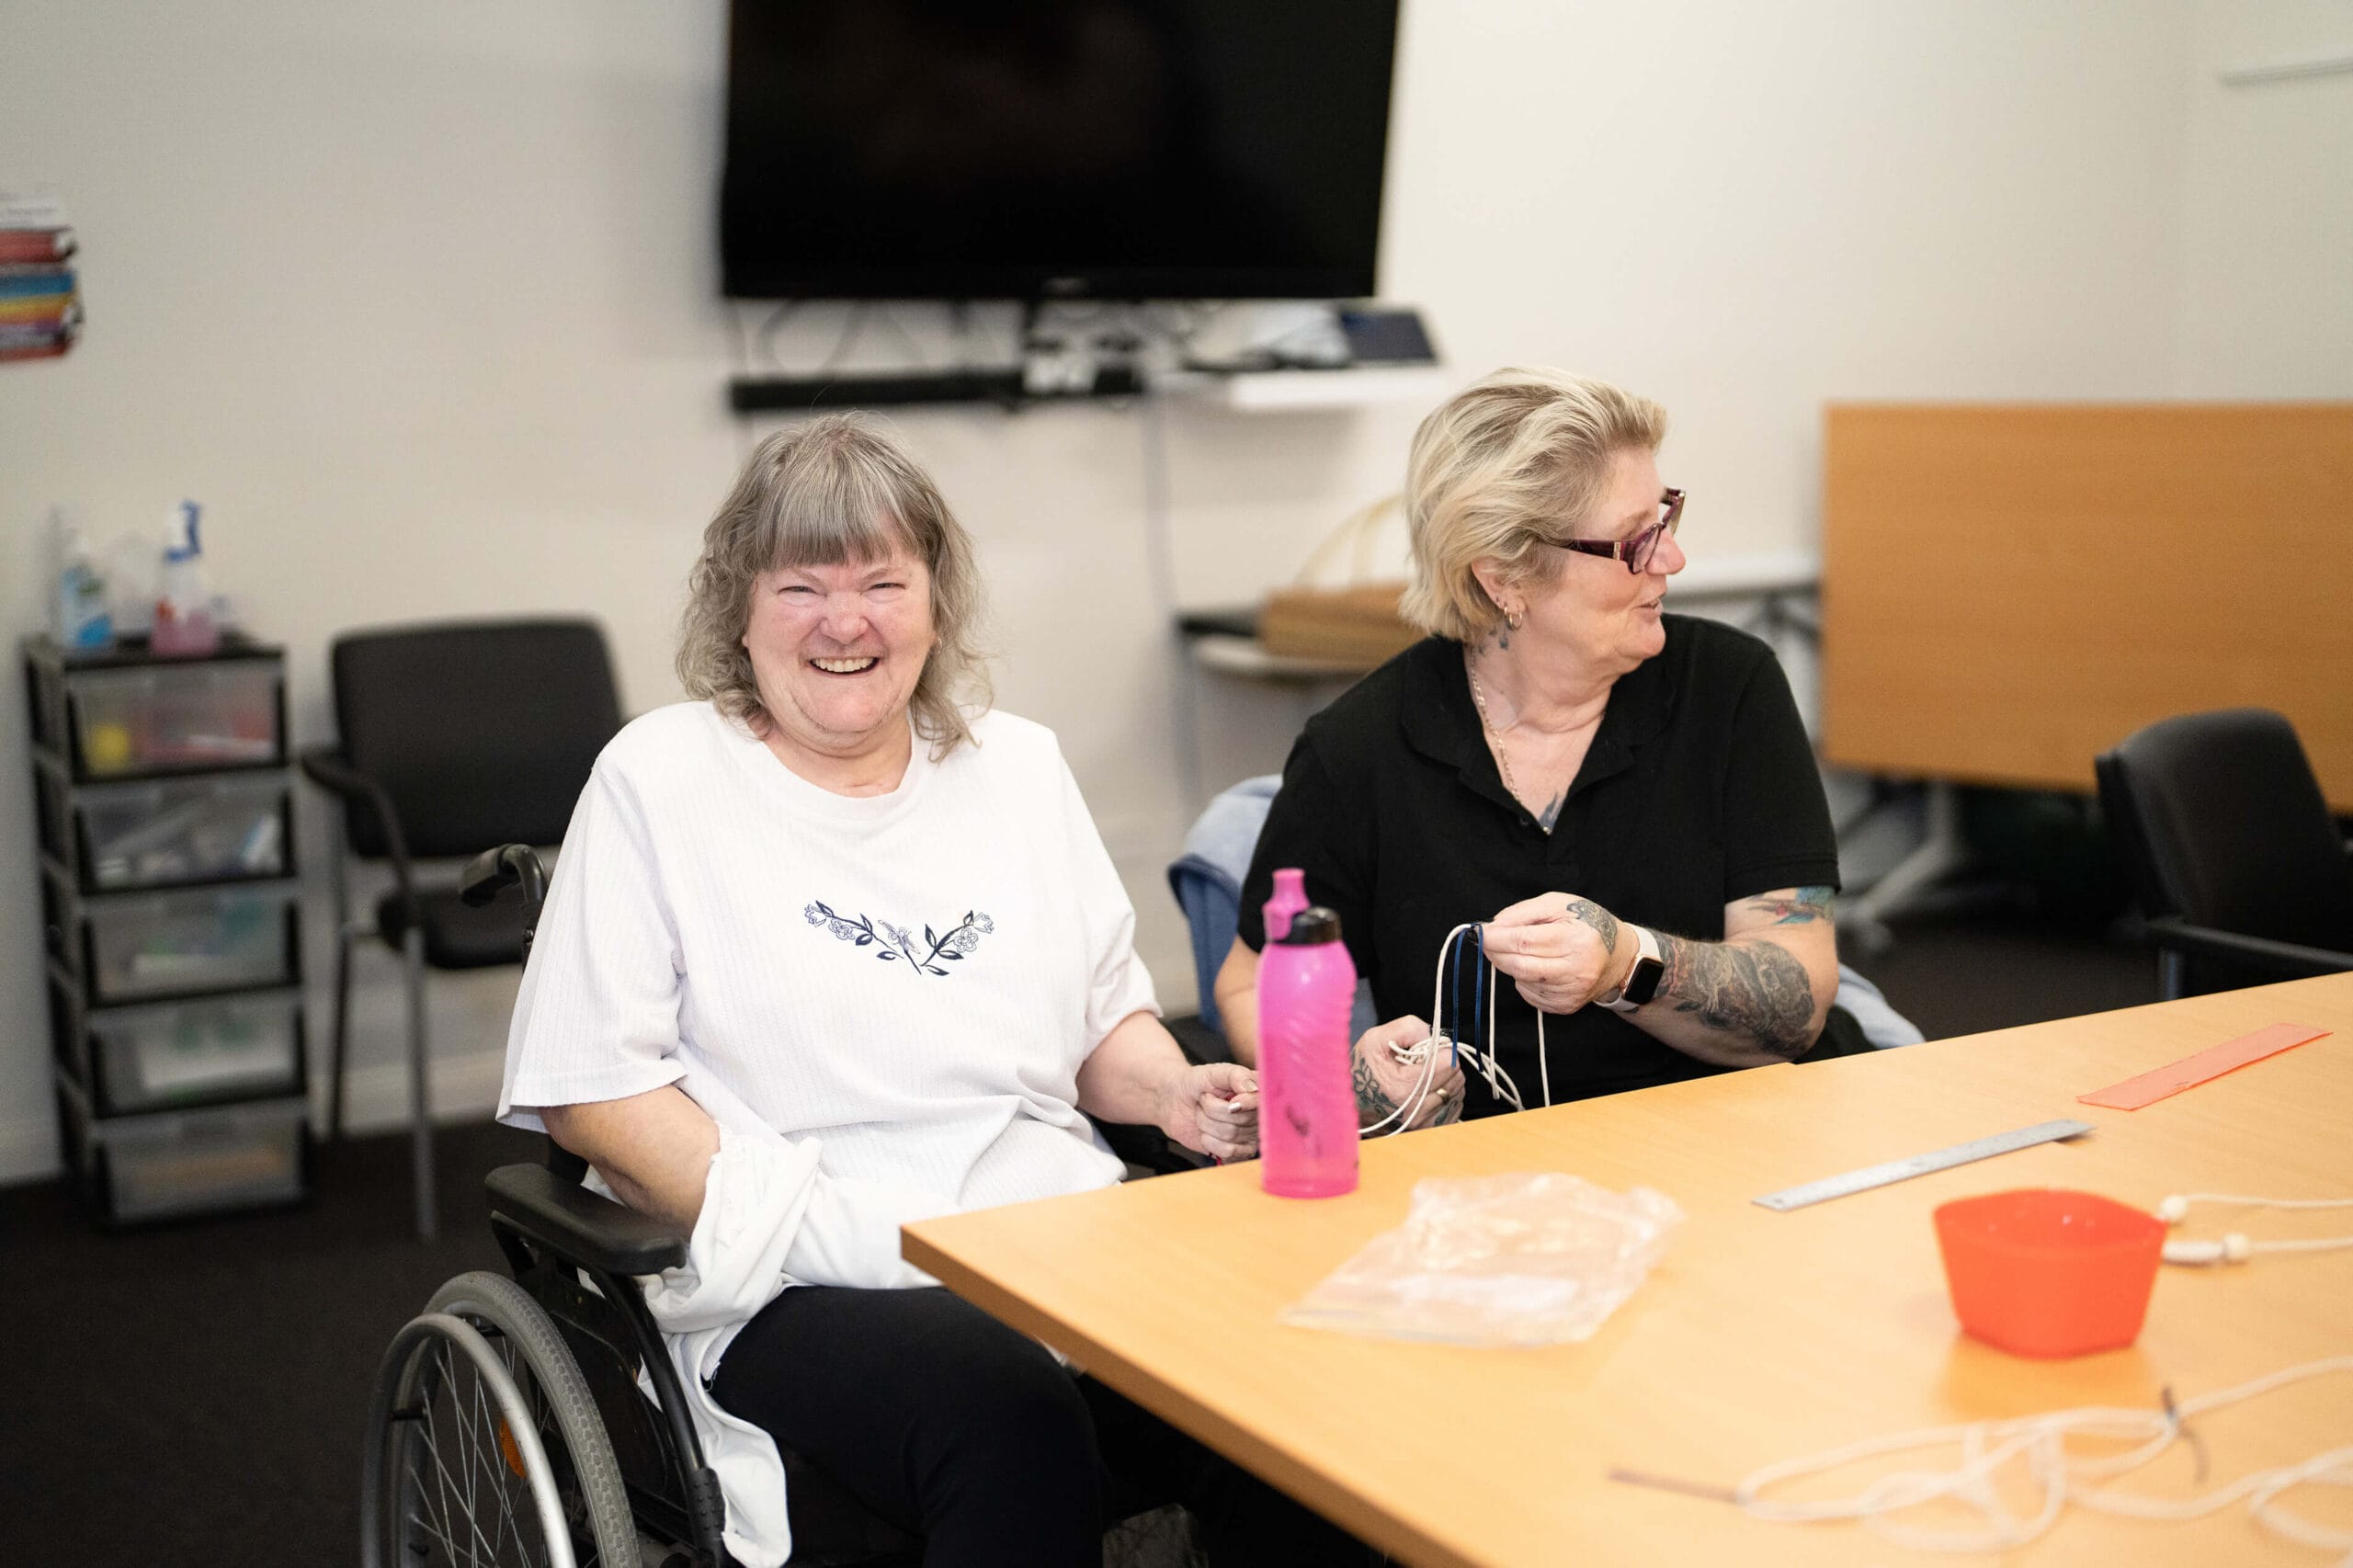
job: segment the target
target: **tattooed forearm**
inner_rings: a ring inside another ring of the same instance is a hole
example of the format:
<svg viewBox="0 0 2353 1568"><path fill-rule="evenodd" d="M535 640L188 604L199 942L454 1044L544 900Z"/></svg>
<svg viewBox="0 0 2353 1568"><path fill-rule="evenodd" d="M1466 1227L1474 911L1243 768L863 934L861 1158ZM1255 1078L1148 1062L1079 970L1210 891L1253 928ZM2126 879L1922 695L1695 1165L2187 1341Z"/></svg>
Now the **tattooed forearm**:
<svg viewBox="0 0 2353 1568"><path fill-rule="evenodd" d="M1806 924L1831 918L1833 890L1826 886L1808 886L1795 889L1789 895L1770 894L1746 901L1745 907L1756 913L1771 916L1777 925Z"/></svg>
<svg viewBox="0 0 2353 1568"><path fill-rule="evenodd" d="M1354 1058L1353 1082L1361 1127L1377 1123L1393 1112L1397 1107L1384 1091L1363 1053L1359 1051Z"/></svg>
<svg viewBox="0 0 2353 1568"><path fill-rule="evenodd" d="M1782 1059L1795 1058L1813 1044L1815 1036L1812 986L1806 969L1793 955L1775 943L1759 941L1727 944L1701 943L1660 934L1664 971L1657 996L1708 1028L1737 1036Z"/></svg>
<svg viewBox="0 0 2353 1568"><path fill-rule="evenodd" d="M1619 935L1619 922L1609 911L1586 899L1571 896L1566 906L1566 913L1572 917L1588 926L1597 934L1607 949L1614 955Z"/></svg>
<svg viewBox="0 0 2353 1568"><path fill-rule="evenodd" d="M1354 1061L1353 1082L1359 1116L1359 1127L1370 1127L1387 1119L1395 1111L1398 1103L1388 1096L1361 1052ZM1430 1089L1406 1125L1415 1128L1448 1124L1459 1119L1463 1109L1464 1098L1459 1084L1451 1093Z"/></svg>

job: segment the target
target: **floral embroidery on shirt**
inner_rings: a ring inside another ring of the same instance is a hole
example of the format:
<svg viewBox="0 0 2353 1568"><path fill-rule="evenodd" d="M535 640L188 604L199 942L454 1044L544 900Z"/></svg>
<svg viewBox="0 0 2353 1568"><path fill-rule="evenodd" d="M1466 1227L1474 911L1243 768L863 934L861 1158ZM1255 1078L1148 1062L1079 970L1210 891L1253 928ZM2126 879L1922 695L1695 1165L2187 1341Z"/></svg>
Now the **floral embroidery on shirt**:
<svg viewBox="0 0 2353 1568"><path fill-rule="evenodd" d="M986 914L969 910L960 924L940 934L927 925L923 927L920 942L905 928L860 915L853 917L839 914L824 903L813 900L803 910L805 920L858 947L875 947L877 957L884 961L906 960L915 971L940 977L949 973L940 961L960 961L977 948L981 937L994 931L994 922Z"/></svg>

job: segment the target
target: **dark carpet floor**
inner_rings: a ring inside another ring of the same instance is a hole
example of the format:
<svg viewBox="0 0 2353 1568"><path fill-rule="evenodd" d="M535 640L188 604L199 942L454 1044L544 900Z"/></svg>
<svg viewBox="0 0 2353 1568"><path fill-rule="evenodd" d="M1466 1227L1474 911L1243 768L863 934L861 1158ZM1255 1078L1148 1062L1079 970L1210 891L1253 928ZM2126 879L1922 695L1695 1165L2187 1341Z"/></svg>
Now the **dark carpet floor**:
<svg viewBox="0 0 2353 1568"><path fill-rule="evenodd" d="M0 1337L14 1358L0 1383L0 1564L347 1563L356 1551L361 1428L378 1357L394 1331L451 1274L500 1263L483 1219L482 1178L494 1165L535 1156L535 1139L484 1125L441 1132L443 1238L422 1244L412 1234L406 1142L396 1135L357 1140L320 1156L313 1196L300 1209L109 1236L94 1231L56 1183L0 1190L0 1252L8 1289L0 1295ZM2092 930L1984 915L1904 929L1889 952L1858 962L1932 1039L2155 1000L2154 960Z"/></svg>

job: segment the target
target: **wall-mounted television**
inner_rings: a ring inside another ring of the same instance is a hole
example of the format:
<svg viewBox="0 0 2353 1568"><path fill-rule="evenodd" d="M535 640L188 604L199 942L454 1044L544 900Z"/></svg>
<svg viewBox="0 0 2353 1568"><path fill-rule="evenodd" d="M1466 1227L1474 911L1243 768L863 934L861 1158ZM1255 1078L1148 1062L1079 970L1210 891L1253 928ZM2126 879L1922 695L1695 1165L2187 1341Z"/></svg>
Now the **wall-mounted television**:
<svg viewBox="0 0 2353 1568"><path fill-rule="evenodd" d="M1348 298L1372 294L1397 22L1396 0L732 0L721 233L724 293L745 299Z"/></svg>

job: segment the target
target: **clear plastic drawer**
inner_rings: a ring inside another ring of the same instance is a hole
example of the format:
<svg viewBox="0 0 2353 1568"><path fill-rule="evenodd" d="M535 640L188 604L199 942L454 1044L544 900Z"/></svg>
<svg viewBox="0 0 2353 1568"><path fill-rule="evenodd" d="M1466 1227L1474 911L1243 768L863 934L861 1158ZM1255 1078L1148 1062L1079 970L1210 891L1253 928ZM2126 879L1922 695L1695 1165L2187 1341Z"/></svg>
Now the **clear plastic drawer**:
<svg viewBox="0 0 2353 1568"><path fill-rule="evenodd" d="M83 891L93 892L285 876L290 870L290 787L283 773L69 788L53 767L40 771L44 846L54 858L73 868Z"/></svg>
<svg viewBox="0 0 2353 1568"><path fill-rule="evenodd" d="M274 660L236 660L112 670L69 671L63 675L66 722L76 777L86 779L177 770L213 769L283 762L281 666Z"/></svg>
<svg viewBox="0 0 2353 1568"><path fill-rule="evenodd" d="M52 875L44 879L49 890L52 948L81 979L87 1002L97 1006L287 983L297 981L296 886L290 882L142 895L107 895L82 901Z"/></svg>
<svg viewBox="0 0 2353 1568"><path fill-rule="evenodd" d="M85 1187L110 1221L131 1222L212 1210L293 1201L304 1194L306 1102L298 1097L155 1115L92 1119L70 1092L66 1094L69 1151Z"/></svg>
<svg viewBox="0 0 2353 1568"><path fill-rule="evenodd" d="M119 1113L240 1097L301 1092L302 1083L301 1006L299 992L288 991L80 1014L80 1037L67 1041L63 1057L102 1112ZM55 999L62 1008L72 1006L69 996Z"/></svg>

